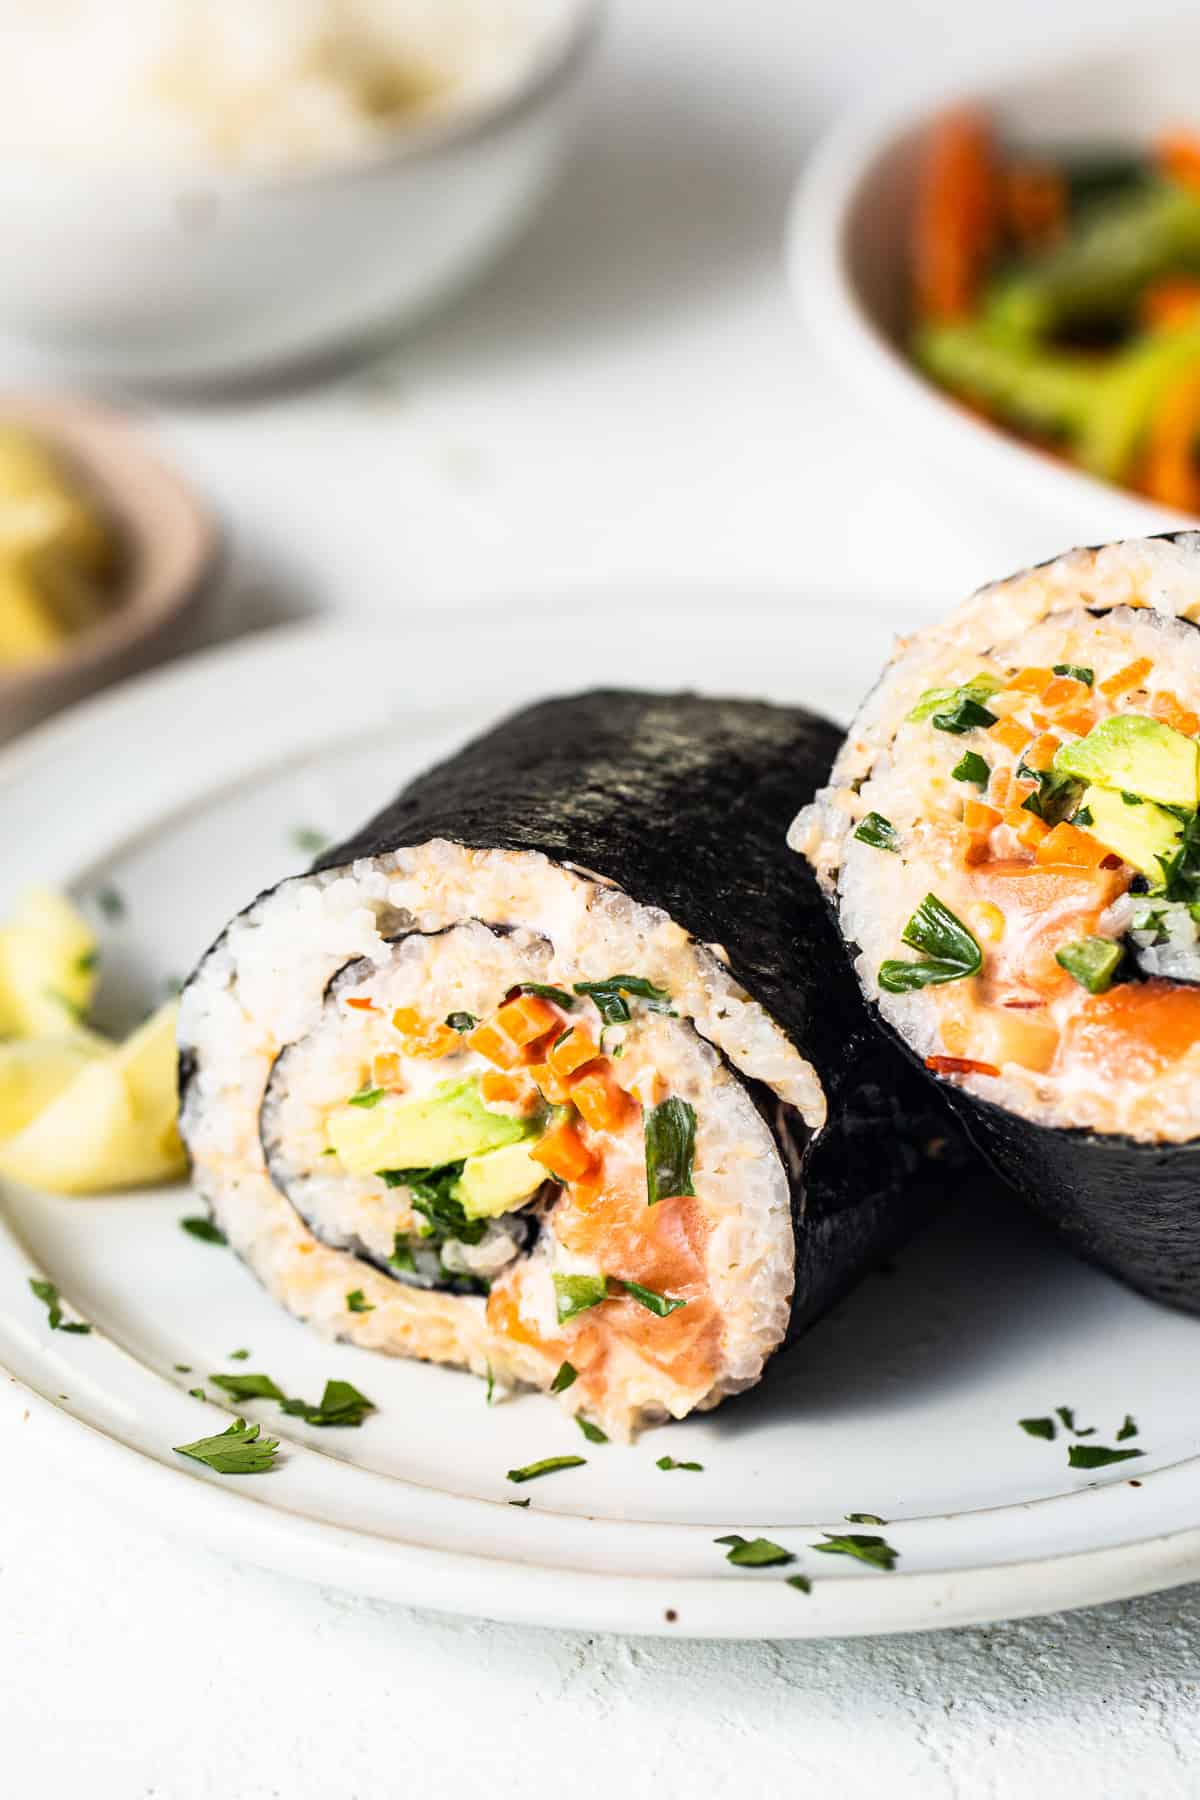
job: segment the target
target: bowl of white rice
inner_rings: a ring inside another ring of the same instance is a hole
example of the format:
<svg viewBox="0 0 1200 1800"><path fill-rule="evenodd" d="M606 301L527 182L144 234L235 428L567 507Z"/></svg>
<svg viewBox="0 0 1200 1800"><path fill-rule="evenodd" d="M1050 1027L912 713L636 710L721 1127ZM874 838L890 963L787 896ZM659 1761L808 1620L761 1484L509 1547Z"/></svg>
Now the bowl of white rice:
<svg viewBox="0 0 1200 1800"><path fill-rule="evenodd" d="M526 222L549 187L566 143L583 55L593 35L600 0L37 0L0 0L0 333L8 351L59 371L137 382L220 382L275 373L392 331L467 284Z"/></svg>

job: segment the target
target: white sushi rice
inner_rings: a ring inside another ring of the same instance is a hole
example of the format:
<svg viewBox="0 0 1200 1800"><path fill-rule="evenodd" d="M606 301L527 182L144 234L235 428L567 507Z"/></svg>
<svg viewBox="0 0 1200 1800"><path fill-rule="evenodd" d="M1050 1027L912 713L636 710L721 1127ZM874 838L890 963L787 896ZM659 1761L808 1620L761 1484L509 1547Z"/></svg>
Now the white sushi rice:
<svg viewBox="0 0 1200 1800"><path fill-rule="evenodd" d="M416 994L427 951L387 942L401 932L438 933L456 925L481 934L481 919L514 935L459 936L441 952L436 1007L484 1015L514 982L533 978L559 987L633 971L669 991L678 1019L637 1012L620 1078L632 1082L641 1058L697 1109L696 1201L706 1219L706 1289L721 1318L720 1365L701 1390L678 1385L628 1340L613 1346L604 1427L623 1436L652 1418L684 1415L753 1383L786 1331L793 1283L793 1237L788 1176L773 1139L738 1076L771 1089L812 1131L825 1121L825 1099L815 1072L767 1013L738 986L715 951L692 941L665 913L639 904L608 883L525 852L477 851L438 841L285 883L233 923L182 995L180 1048L195 1061L181 1119L199 1188L230 1239L278 1300L328 1335L348 1338L364 1347L464 1365L476 1373L548 1387L559 1358L489 1330L483 1299L402 1284L313 1236L268 1174L259 1134L260 1107L276 1055L318 1026L329 980L349 962L366 959L365 981ZM599 1272L543 1231L532 1254L515 1268L522 1318L550 1337L556 1328L553 1274ZM346 1292L361 1287L372 1312L348 1314ZM365 1192L342 1190L351 1217L360 1223ZM300 1117L288 1129L304 1136Z"/></svg>
<svg viewBox="0 0 1200 1800"><path fill-rule="evenodd" d="M964 739L907 718L927 690L957 686L981 671L1003 675L1023 666L1084 665L1094 670L1097 691L1105 679L1137 658L1150 659L1149 688L1174 692L1186 706L1200 707L1200 533L1176 540L1133 540L1071 554L980 591L946 620L898 643L888 668L854 720L826 787L798 815L789 834L789 844L808 859L825 887L837 894L842 933L858 950L855 967L864 992L921 1057L942 1051L938 990L895 995L880 989L877 972L885 959L912 956L900 937L907 921L930 889L970 924L967 873L945 854L937 833L960 817L965 789L950 773L964 751ZM1200 1051L1200 1045L1148 1087L1142 1078L1113 1081L1080 1063L1044 1075L1007 1062L998 1077L972 1073L954 1077L966 1090L1047 1125L1124 1133L1143 1140L1183 1141L1200 1134ZM1144 972L1195 980L1195 925L1173 914L1154 936L1163 942L1146 957L1149 939L1133 937ZM871 810L884 815L900 833L901 851L882 854L853 833ZM1101 923L1124 928L1147 897L1129 896Z"/></svg>

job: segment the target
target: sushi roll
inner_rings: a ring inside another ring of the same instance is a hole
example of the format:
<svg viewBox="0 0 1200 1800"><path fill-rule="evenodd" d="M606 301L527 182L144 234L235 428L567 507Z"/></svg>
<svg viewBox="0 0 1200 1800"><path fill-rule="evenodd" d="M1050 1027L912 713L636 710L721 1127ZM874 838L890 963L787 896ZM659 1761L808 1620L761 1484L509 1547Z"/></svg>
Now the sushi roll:
<svg viewBox="0 0 1200 1800"><path fill-rule="evenodd" d="M1200 1311L1200 814L1200 536L1190 533L1081 550L983 589L944 622L904 640L851 726L828 785L800 812L789 835L831 897L863 991L886 1025L945 1090L980 1147L1076 1250L1155 1298Z"/></svg>
<svg viewBox="0 0 1200 1800"><path fill-rule="evenodd" d="M606 691L537 705L508 719L407 788L357 835L247 907L205 956L180 1001L182 1124L198 1187L231 1243L280 1302L327 1335L562 1393L564 1404L617 1434L706 1407L757 1382L769 1357L911 1231L945 1189L948 1126L895 1053L877 1042L813 880L783 842L797 779L811 790L827 771L840 734L807 712L755 703Z"/></svg>

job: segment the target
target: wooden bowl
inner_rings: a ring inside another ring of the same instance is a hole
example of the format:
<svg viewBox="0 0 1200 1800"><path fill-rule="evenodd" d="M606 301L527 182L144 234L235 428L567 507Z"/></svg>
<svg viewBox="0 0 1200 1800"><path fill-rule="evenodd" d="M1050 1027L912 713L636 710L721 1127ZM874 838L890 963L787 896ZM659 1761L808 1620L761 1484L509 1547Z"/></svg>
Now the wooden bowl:
<svg viewBox="0 0 1200 1800"><path fill-rule="evenodd" d="M67 398L14 395L0 397L0 421L25 425L57 452L100 501L123 540L124 572L102 619L65 642L60 653L26 668L0 671L0 741L117 678L134 673L162 658L181 640L192 613L205 596L218 561L220 538L213 516L178 475L161 463L121 416L92 403Z"/></svg>

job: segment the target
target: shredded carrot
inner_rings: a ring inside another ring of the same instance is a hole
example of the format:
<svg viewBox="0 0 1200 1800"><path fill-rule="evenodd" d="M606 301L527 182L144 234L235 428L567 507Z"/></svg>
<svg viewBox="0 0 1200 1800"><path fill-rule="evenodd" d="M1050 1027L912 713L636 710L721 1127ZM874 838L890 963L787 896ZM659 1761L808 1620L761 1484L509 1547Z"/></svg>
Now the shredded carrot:
<svg viewBox="0 0 1200 1800"><path fill-rule="evenodd" d="M1089 690L1086 684L1073 677L1065 676L1054 676L1039 695L1041 704L1049 714L1058 711L1065 707L1082 702L1089 697Z"/></svg>
<svg viewBox="0 0 1200 1800"><path fill-rule="evenodd" d="M1150 706L1152 716L1188 737L1200 734L1200 715L1183 706L1175 694L1168 692L1160 692L1153 697Z"/></svg>
<svg viewBox="0 0 1200 1800"><path fill-rule="evenodd" d="M974 110L962 109L944 114L931 129L919 171L914 221L913 278L918 312L925 318L944 322L969 317L973 312L998 239L998 185L991 134L986 120Z"/></svg>
<svg viewBox="0 0 1200 1800"><path fill-rule="evenodd" d="M546 1133L528 1154L552 1174L568 1182L578 1181L591 1172L597 1161L579 1135L573 1124L563 1120Z"/></svg>
<svg viewBox="0 0 1200 1800"><path fill-rule="evenodd" d="M629 1097L616 1081L607 1059L597 1059L578 1070L569 1083L570 1096L587 1125L598 1132L616 1130L629 1112Z"/></svg>
<svg viewBox="0 0 1200 1800"><path fill-rule="evenodd" d="M514 1044L524 1047L548 1032L559 1023L560 1016L546 999L534 994L519 994L499 1008L495 1016L495 1024Z"/></svg>
<svg viewBox="0 0 1200 1800"><path fill-rule="evenodd" d="M1008 689L1023 692L1040 694L1045 687L1054 679L1053 669L1029 666L1019 670L1006 684Z"/></svg>
<svg viewBox="0 0 1200 1800"><path fill-rule="evenodd" d="M1164 504L1188 512L1200 512L1200 468L1196 455L1197 436L1200 432L1200 364L1181 375L1164 390L1149 429L1137 483L1145 493Z"/></svg>
<svg viewBox="0 0 1200 1800"><path fill-rule="evenodd" d="M1135 659L1100 684L1100 691L1108 697L1115 697L1139 686L1152 669L1151 659L1144 657Z"/></svg>
<svg viewBox="0 0 1200 1800"><path fill-rule="evenodd" d="M1080 737L1086 736L1093 728L1096 722L1094 710L1088 706L1078 706L1063 711L1058 714L1056 721L1057 727L1071 732Z"/></svg>
<svg viewBox="0 0 1200 1800"><path fill-rule="evenodd" d="M925 1058L925 1067L939 1074L964 1074L975 1073L992 1076L999 1076L1000 1070L992 1064L971 1059L939 1055L935 1055Z"/></svg>
<svg viewBox="0 0 1200 1800"><path fill-rule="evenodd" d="M1073 825L1065 822L1054 827L1039 843L1035 852L1036 861L1043 865L1057 865L1078 868L1098 868L1110 853L1097 839Z"/></svg>
<svg viewBox="0 0 1200 1800"><path fill-rule="evenodd" d="M574 1027L558 1042L553 1045L548 1053L547 1061L558 1076L565 1081L578 1069L598 1055L598 1047L587 1030L580 1027Z"/></svg>
<svg viewBox="0 0 1200 1800"><path fill-rule="evenodd" d="M1000 720L988 729L990 737L1015 753L1019 753L1034 735L1014 717L1008 717Z"/></svg>
<svg viewBox="0 0 1200 1800"><path fill-rule="evenodd" d="M1156 146L1156 158L1163 172L1182 185L1200 189L1200 137L1186 128L1177 128L1162 134Z"/></svg>
<svg viewBox="0 0 1200 1800"><path fill-rule="evenodd" d="M1200 313L1200 280L1192 276L1170 275L1151 283L1143 290L1138 303L1139 322L1150 329L1179 329L1192 326Z"/></svg>
<svg viewBox="0 0 1200 1800"><path fill-rule="evenodd" d="M369 998L351 997L346 1000L347 1007L358 1010L367 1011L379 1011L380 1009Z"/></svg>
<svg viewBox="0 0 1200 1800"><path fill-rule="evenodd" d="M1003 213L1009 231L1024 250L1042 249L1064 235L1067 213L1067 188L1062 175L1055 169L1043 163L1017 163L1004 172L1001 183Z"/></svg>

